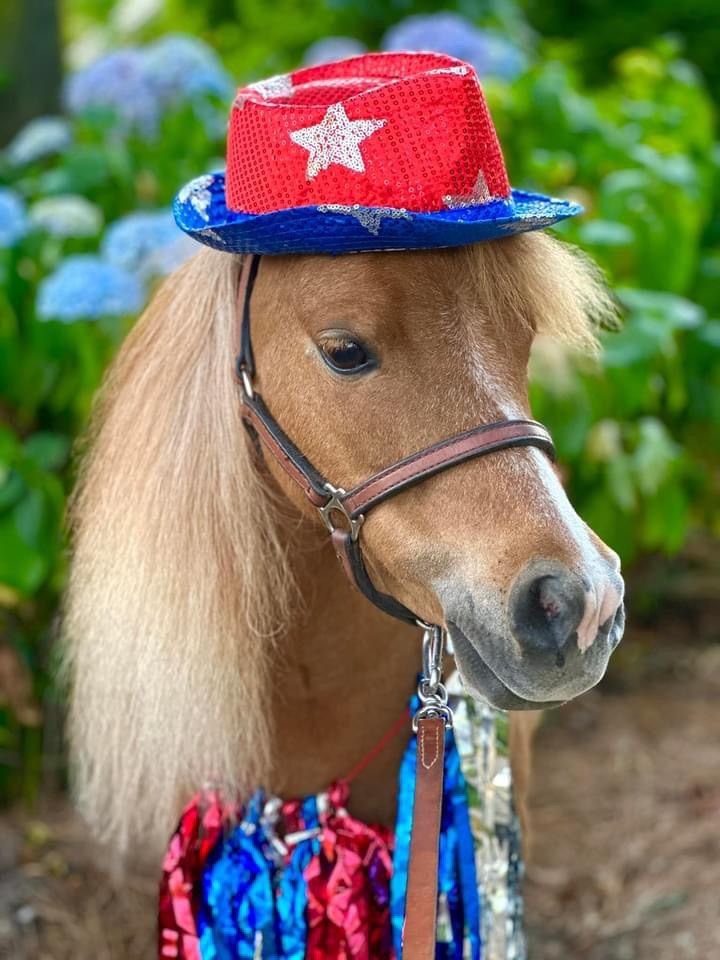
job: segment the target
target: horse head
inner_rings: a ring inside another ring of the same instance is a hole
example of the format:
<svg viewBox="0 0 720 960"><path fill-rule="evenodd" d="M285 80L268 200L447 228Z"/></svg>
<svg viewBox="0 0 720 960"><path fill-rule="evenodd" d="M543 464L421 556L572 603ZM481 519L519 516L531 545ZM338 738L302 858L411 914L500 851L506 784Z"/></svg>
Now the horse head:
<svg viewBox="0 0 720 960"><path fill-rule="evenodd" d="M592 316L608 307L585 264L548 237L517 237L462 249L364 254L345 257L265 257L253 295L253 340L259 388L275 419L323 475L347 488L417 450L483 423L530 416L526 372L534 334L549 328L578 341L590 341ZM623 587L618 558L576 514L548 457L538 449L513 447L443 472L374 508L363 523L363 556L375 588L394 597L426 621L447 626L466 688L500 708L525 709L551 706L576 696L598 683L623 632ZM270 457L266 465L286 497L309 519L315 511Z"/></svg>

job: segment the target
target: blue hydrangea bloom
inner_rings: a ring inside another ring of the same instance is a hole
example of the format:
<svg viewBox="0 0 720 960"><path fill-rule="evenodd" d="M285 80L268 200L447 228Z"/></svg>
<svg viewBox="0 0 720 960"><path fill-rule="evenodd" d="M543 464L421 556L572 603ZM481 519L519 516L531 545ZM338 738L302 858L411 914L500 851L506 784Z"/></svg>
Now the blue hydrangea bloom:
<svg viewBox="0 0 720 960"><path fill-rule="evenodd" d="M67 323L83 320L94 320L108 316L121 316L138 312L144 304L144 290L140 278L89 253L69 257L62 261L56 270L42 281L39 287L36 305L37 315L44 320L58 320Z"/></svg>
<svg viewBox="0 0 720 960"><path fill-rule="evenodd" d="M27 233L28 225L25 204L21 196L10 188L0 187L0 249L11 247Z"/></svg>
<svg viewBox="0 0 720 960"><path fill-rule="evenodd" d="M56 154L60 153L68 147L73 139L69 123L63 117L49 116L44 116L33 119L16 134L5 150L5 156L10 163L16 166L26 165Z"/></svg>
<svg viewBox="0 0 720 960"><path fill-rule="evenodd" d="M410 16L389 29L383 38L382 49L390 51L411 50L424 50L445 53L470 63L481 77L493 76L510 81L526 68L526 59L523 53L497 33L479 28L461 15L450 12L440 12L433 14L421 14Z"/></svg>
<svg viewBox="0 0 720 960"><path fill-rule="evenodd" d="M229 99L234 91L234 84L215 52L205 44L190 36L179 34L164 36L144 49L145 67L149 78L162 100L169 103L188 98L215 96L222 99Z"/></svg>
<svg viewBox="0 0 720 960"><path fill-rule="evenodd" d="M140 211L129 214L114 222L108 227L102 240L101 253L105 260L120 268L139 275L144 279L168 274L178 267L190 256L197 251L197 244L177 227L170 210Z"/></svg>
<svg viewBox="0 0 720 960"><path fill-rule="evenodd" d="M144 50L128 47L118 49L104 56L69 77L65 89L65 100L69 110L76 114L92 108L105 108L113 111L124 129L134 128L147 135L155 133L160 115L160 104L156 86L147 69Z"/></svg>
<svg viewBox="0 0 720 960"><path fill-rule="evenodd" d="M314 43L306 50L303 60L303 66L309 66L318 65L363 54L367 49L363 43L351 37L337 36L331 36L319 40Z"/></svg>

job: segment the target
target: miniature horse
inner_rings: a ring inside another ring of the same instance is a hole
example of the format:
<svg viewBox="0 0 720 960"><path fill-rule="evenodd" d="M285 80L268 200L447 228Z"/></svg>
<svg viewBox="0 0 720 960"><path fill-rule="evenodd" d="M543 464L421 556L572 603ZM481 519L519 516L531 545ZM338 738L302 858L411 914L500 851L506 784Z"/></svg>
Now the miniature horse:
<svg viewBox="0 0 720 960"><path fill-rule="evenodd" d="M303 796L323 789L362 758L408 703L419 665L419 632L380 613L349 585L318 518L274 463L260 461L243 427L232 364L236 349L239 257L205 250L168 279L125 342L100 395L71 513L74 557L64 623L72 697L69 725L81 808L101 835L121 850L159 851L182 804L209 779L241 798L260 785L281 796ZM593 328L613 311L593 266L546 234L526 234L463 248L427 251L263 258L253 297L253 332L258 388L281 426L327 478L346 488L414 450L483 422L528 415L527 366L534 334L544 332L593 350ZM534 710L566 702L599 682L624 627L619 559L575 514L547 457L534 448L515 448L455 467L374 509L363 528L365 561L374 584L429 621L448 626L460 675L469 691L506 710ZM393 823L396 773L405 744L398 738L367 768L353 786L352 811L366 822ZM513 714L513 739L526 763L532 714Z"/></svg>

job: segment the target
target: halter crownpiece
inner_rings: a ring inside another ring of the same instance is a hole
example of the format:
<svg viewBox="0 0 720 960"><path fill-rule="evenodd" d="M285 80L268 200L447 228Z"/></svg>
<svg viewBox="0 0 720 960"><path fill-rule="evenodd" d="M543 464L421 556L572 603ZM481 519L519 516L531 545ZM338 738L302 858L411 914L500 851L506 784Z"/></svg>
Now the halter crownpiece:
<svg viewBox="0 0 720 960"><path fill-rule="evenodd" d="M299 70L240 88L230 111L226 172L202 176L186 185L175 198L174 213L179 226L198 241L224 251L264 253L331 253L454 246L544 227L582 211L576 203L510 188L501 149L477 75L471 65L441 53L375 53Z"/></svg>

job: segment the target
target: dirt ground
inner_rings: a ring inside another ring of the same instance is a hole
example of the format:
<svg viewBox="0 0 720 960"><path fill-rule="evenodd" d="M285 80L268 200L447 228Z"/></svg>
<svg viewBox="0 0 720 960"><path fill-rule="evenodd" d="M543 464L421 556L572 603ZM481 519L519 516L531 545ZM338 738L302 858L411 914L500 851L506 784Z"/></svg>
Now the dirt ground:
<svg viewBox="0 0 720 960"><path fill-rule="evenodd" d="M630 692L592 693L546 721L538 739L533 810L534 851L527 875L526 898L531 960L720 960L720 646L684 659L691 676L648 683Z"/></svg>
<svg viewBox="0 0 720 960"><path fill-rule="evenodd" d="M706 608L702 624L682 615L663 622L661 642L656 629L633 630L602 688L547 716L537 740L533 797L533 852L526 883L529 960L712 960L720 957L720 693L720 610ZM33 819L15 814L0 820L0 957L16 960L136 960L154 957L154 880L134 876L118 891L107 879L81 827L65 804L56 804Z"/></svg>

